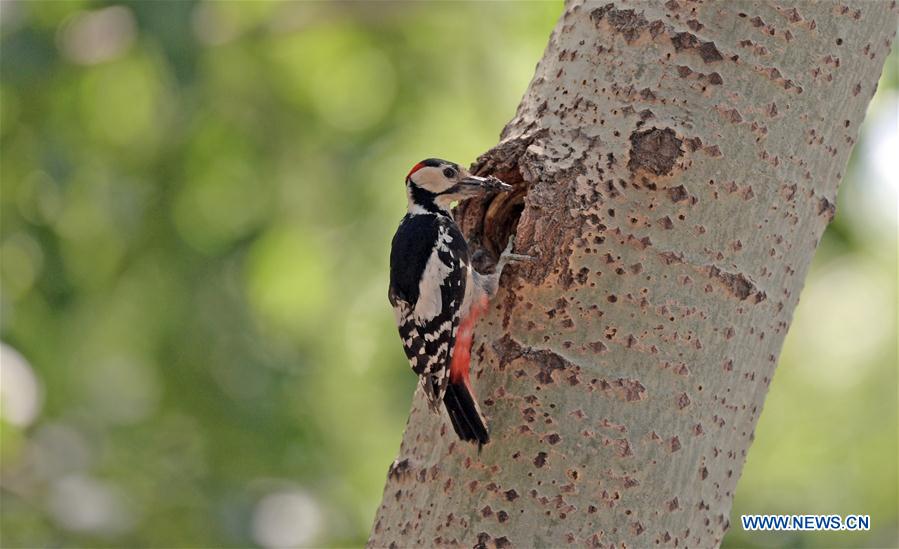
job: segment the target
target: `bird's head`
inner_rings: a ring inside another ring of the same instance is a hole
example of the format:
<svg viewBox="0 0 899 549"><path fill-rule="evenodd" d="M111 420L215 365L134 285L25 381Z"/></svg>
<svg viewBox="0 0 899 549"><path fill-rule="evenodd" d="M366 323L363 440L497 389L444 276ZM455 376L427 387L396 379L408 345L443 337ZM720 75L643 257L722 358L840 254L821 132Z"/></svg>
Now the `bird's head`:
<svg viewBox="0 0 899 549"><path fill-rule="evenodd" d="M427 211L439 210L448 213L452 203L457 201L491 192L508 191L513 188L494 177L481 177L472 175L469 171L452 162L431 157L414 165L406 177L406 182L410 211L417 207Z"/></svg>

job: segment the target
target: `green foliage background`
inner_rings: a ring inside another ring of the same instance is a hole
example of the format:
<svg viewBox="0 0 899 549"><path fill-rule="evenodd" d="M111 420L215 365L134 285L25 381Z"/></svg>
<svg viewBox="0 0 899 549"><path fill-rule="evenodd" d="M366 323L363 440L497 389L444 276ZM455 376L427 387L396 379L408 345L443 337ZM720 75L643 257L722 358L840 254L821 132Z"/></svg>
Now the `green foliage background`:
<svg viewBox="0 0 899 549"><path fill-rule="evenodd" d="M40 413L26 424L3 420L0 435L0 540L4 547L69 546L249 546L277 541L330 546L362 545L380 497L386 468L396 453L415 381L403 359L386 296L388 241L405 207L402 179L412 162L432 155L467 163L494 144L503 125L512 116L561 8L560 3L444 3L96 2L4 2L0 8L0 279L2 287L0 338L24 357L42 387ZM896 115L897 57L892 55L840 196L837 220L828 229L801 301L736 498L727 546L897 545L896 210L884 217L863 152L872 145L871 129ZM748 533L739 530L739 513L871 513L873 531L852 534ZM295 515L260 518L260 501L271 493L299 495Z"/></svg>

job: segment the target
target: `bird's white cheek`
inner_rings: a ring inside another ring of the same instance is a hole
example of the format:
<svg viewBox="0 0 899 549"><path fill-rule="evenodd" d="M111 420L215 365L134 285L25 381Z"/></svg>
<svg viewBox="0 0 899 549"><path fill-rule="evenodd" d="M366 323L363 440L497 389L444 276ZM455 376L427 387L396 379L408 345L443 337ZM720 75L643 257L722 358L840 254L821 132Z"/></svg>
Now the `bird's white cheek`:
<svg viewBox="0 0 899 549"><path fill-rule="evenodd" d="M443 175L441 171L436 168L425 168L417 172L415 180L419 186L431 192L438 194L444 192L453 185L453 182L446 179Z"/></svg>

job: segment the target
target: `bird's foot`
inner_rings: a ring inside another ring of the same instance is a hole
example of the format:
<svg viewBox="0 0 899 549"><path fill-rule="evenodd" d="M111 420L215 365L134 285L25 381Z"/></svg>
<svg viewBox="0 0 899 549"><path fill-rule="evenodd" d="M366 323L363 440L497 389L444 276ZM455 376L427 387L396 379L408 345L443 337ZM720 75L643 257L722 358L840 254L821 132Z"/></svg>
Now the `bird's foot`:
<svg viewBox="0 0 899 549"><path fill-rule="evenodd" d="M536 258L528 255L512 253L512 251L514 244L515 234L512 234L510 237L506 247L501 254L498 262L497 262L495 271L497 274L501 274L504 267L510 262L522 262L534 260Z"/></svg>

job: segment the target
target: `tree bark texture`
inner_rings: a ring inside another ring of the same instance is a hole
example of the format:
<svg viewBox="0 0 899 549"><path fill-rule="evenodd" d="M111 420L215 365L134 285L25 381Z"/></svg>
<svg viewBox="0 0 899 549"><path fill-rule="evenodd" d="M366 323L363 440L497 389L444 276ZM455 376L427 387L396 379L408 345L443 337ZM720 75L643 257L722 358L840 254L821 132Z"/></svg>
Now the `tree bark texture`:
<svg viewBox="0 0 899 549"><path fill-rule="evenodd" d="M474 168L481 174L491 173L516 186L516 194L463 205L456 216L482 258L494 256L514 231L516 252L538 256L533 263L509 266L491 312L478 323L472 355L475 387L490 424L492 441L481 450L457 440L445 417L432 414L417 392L398 458L391 467L368 545L375 547L432 545L495 546L713 547L719 545L727 528L732 498L800 291L817 243L834 214L837 189L897 27L896 2L707 2L672 0L665 2L568 3L513 120L504 128L501 143L481 157Z"/></svg>

